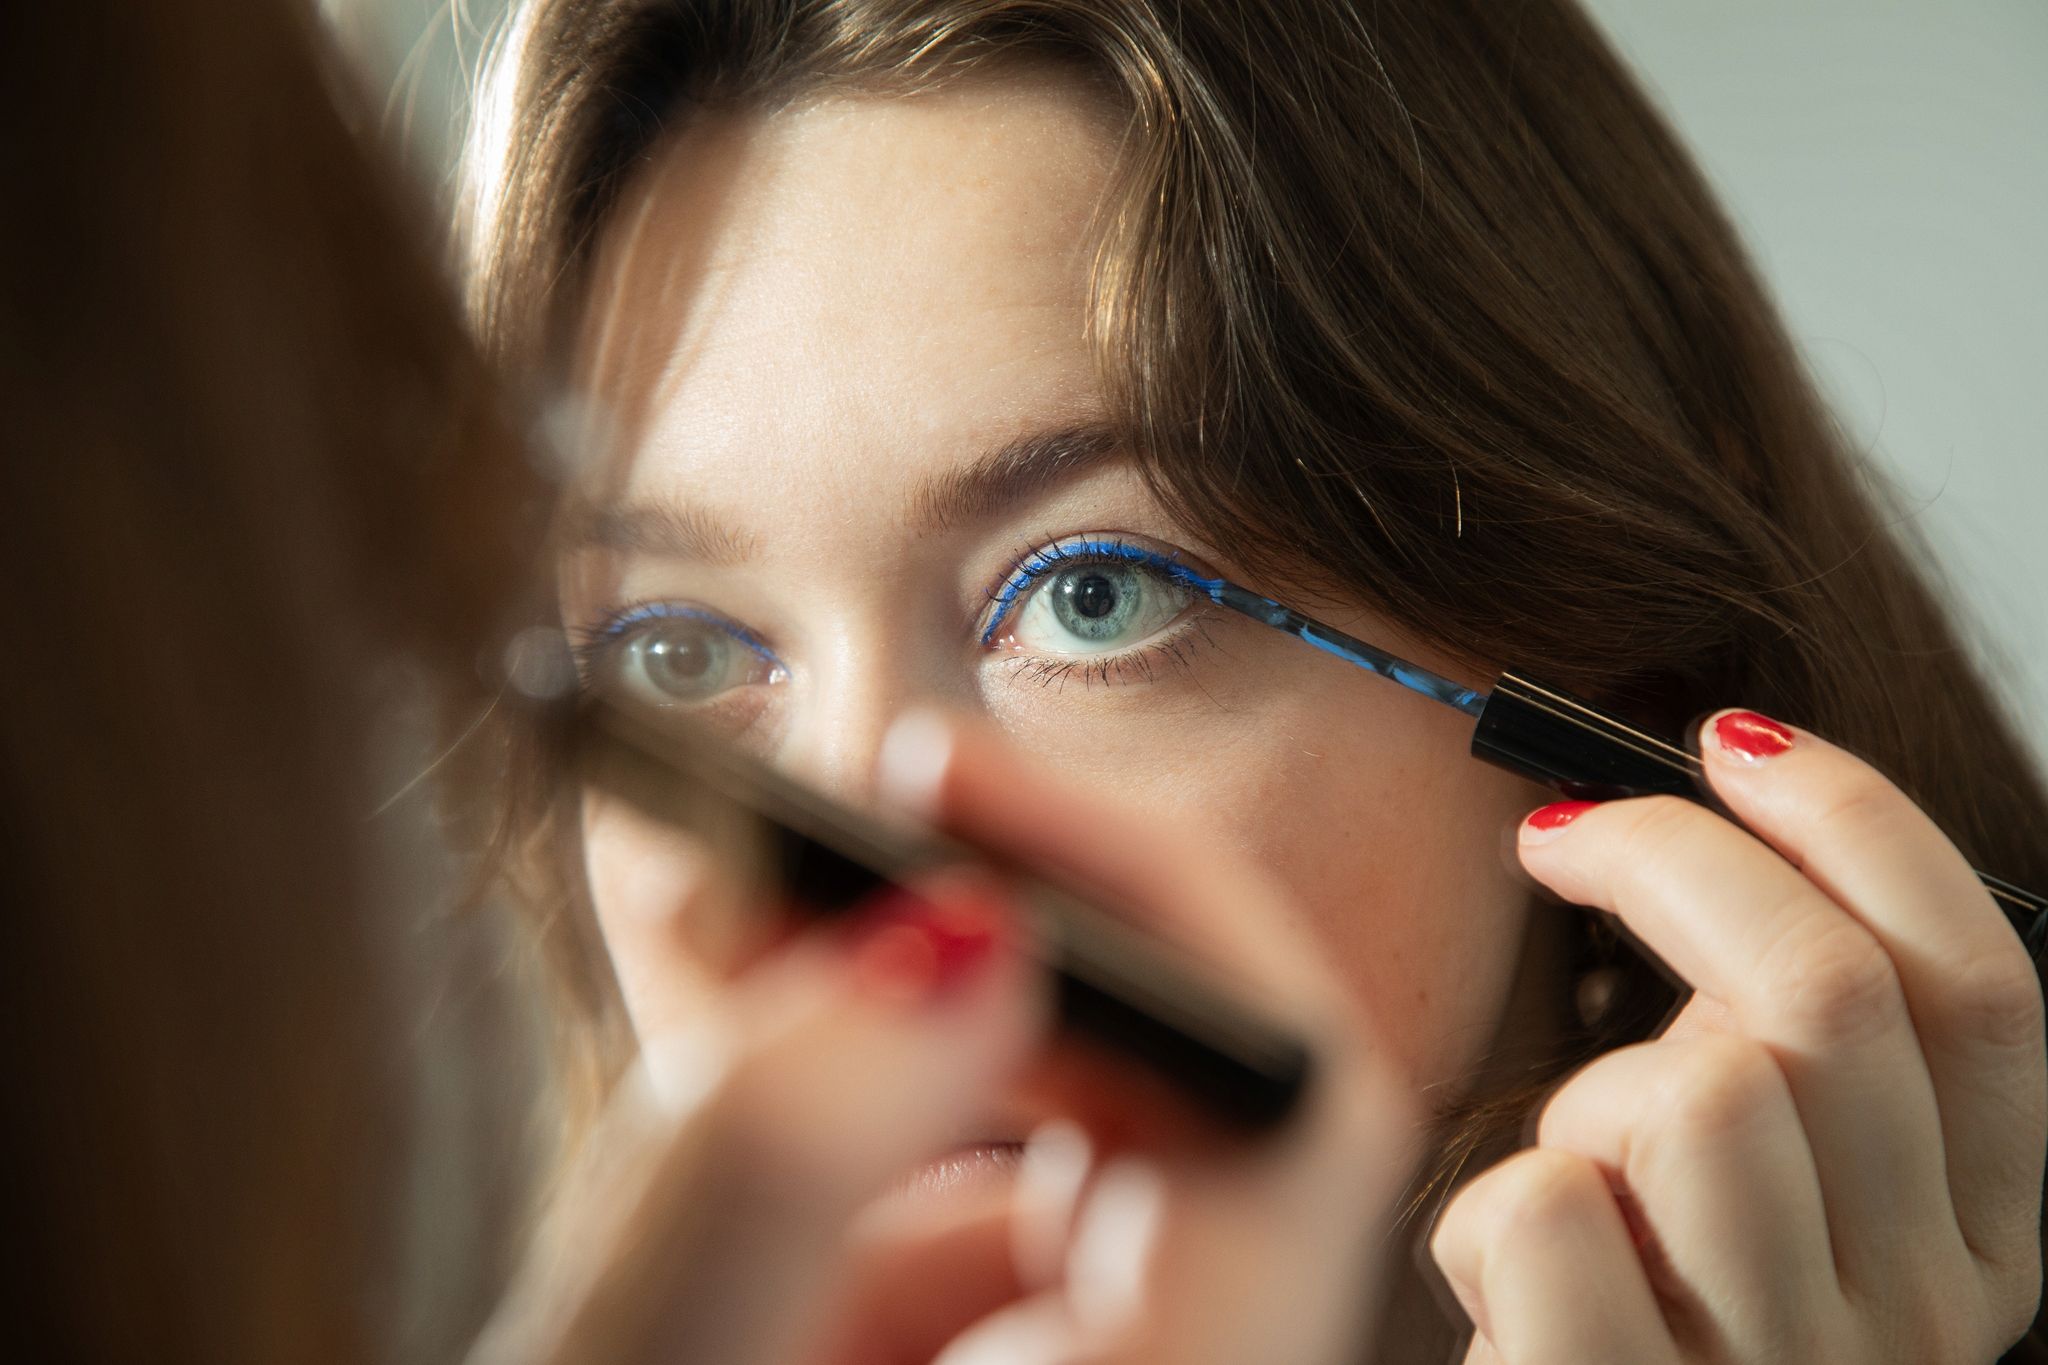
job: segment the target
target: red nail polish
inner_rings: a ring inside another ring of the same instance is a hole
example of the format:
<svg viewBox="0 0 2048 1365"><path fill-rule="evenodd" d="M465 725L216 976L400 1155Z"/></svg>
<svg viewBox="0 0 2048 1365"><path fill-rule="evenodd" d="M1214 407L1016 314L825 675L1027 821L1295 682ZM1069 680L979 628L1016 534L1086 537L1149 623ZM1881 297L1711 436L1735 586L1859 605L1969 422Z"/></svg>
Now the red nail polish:
<svg viewBox="0 0 2048 1365"><path fill-rule="evenodd" d="M1782 753L1793 746L1794 733L1783 725L1752 711L1738 710L1725 713L1714 719L1711 728L1716 744L1729 754L1747 762L1759 762Z"/></svg>
<svg viewBox="0 0 2048 1365"><path fill-rule="evenodd" d="M857 988L874 997L905 1004L920 1004L952 994L974 978L993 959L1004 938L1006 916L996 898L979 891L948 887L942 895L930 895L900 887L891 887L877 893L858 910L846 947Z"/></svg>
<svg viewBox="0 0 2048 1365"><path fill-rule="evenodd" d="M1553 836L1585 812L1594 808L1600 803L1581 800L1574 800L1555 803L1538 808L1527 817L1524 822L1528 829L1541 836Z"/></svg>

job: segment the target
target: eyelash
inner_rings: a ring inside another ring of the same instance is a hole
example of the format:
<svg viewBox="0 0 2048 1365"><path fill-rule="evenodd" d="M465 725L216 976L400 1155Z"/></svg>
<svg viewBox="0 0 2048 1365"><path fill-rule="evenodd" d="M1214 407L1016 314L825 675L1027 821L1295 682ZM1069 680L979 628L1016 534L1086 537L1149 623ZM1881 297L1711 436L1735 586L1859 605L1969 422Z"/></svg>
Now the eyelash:
<svg viewBox="0 0 2048 1365"><path fill-rule="evenodd" d="M715 626L770 665L779 674L786 674L788 668L756 633L713 610L659 600L623 604L601 610L594 627L571 627L568 632L580 675L587 679L610 655L628 641L634 628L649 622L667 620L688 620Z"/></svg>
<svg viewBox="0 0 2048 1365"><path fill-rule="evenodd" d="M1084 564L1126 564L1144 569L1164 581L1188 588L1195 576L1173 556L1129 544L1116 537L1102 539L1084 538L1061 543L1056 541L1022 549L1000 587L986 594L993 606L990 618L979 634L983 646L990 645L1022 595L1039 580L1066 567Z"/></svg>
<svg viewBox="0 0 2048 1365"><path fill-rule="evenodd" d="M1191 670L1198 650L1216 647L1207 613L1198 611L1170 634L1120 654L1096 657L1018 656L1006 661L1016 682L1034 682L1057 693L1077 677L1083 690L1100 683L1106 686L1133 681L1155 682L1157 668Z"/></svg>
<svg viewBox="0 0 2048 1365"><path fill-rule="evenodd" d="M1019 602L1038 581L1067 567L1095 563L1127 564L1140 568L1167 582L1189 588L1196 576L1173 555L1133 545L1115 537L1087 537L1061 542L1045 537L1034 547L1021 547L1018 560L998 588L985 593L993 608L979 635L984 648L992 645ZM1019 655L1009 661L1015 682L1031 681L1058 691L1077 677L1084 688L1139 680L1154 681L1156 666L1188 670L1197 649L1216 644L1208 629L1208 612L1198 609L1185 615L1181 626L1162 637L1117 654L1098 656Z"/></svg>
<svg viewBox="0 0 2048 1365"><path fill-rule="evenodd" d="M1208 630L1207 612L1188 613L1181 626L1165 636L1117 654L1083 657L1018 655L1006 661L1017 679L1060 691L1077 677L1084 688L1139 680L1154 681L1156 667L1188 669L1197 649L1215 644ZM1185 586L1195 576L1173 556L1130 544L1116 537L1055 541L1047 537L1034 546L1020 547L1018 558L999 587L985 594L992 605L987 623L979 633L983 647L994 644L997 632L1033 585L1063 568L1090 563L1133 564L1166 582ZM628 640L634 628L648 622L682 619L716 626L786 677L787 667L756 633L709 609L657 600L616 605L597 613L597 625L571 627L568 633L580 676L587 680Z"/></svg>

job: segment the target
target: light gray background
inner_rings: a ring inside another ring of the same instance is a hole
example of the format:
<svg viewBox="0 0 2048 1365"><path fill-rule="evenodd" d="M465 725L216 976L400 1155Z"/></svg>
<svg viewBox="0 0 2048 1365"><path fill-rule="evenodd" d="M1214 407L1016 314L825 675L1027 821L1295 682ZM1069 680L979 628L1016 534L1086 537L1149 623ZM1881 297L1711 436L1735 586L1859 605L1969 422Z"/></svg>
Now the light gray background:
<svg viewBox="0 0 2048 1365"><path fill-rule="evenodd" d="M2038 756L2048 762L2048 545L2040 530L2048 492L2048 0L1588 0L1588 7L1659 99L1718 187L1848 432L1900 489L1910 522L1936 551L1992 674L2020 714ZM504 0L324 0L344 24L431 174L443 174L460 128L469 71Z"/></svg>

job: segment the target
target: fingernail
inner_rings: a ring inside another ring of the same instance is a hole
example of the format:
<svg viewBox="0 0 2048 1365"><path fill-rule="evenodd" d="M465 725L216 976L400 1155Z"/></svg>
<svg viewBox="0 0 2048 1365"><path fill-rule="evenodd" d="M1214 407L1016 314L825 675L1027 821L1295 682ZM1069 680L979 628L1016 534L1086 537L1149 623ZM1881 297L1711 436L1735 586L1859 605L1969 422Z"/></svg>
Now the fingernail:
<svg viewBox="0 0 2048 1365"><path fill-rule="evenodd" d="M940 714L926 710L910 710L898 717L885 735L877 760L877 783L882 793L890 800L919 814L929 815L935 804L938 785L950 756L953 740L951 727Z"/></svg>
<svg viewBox="0 0 2048 1365"><path fill-rule="evenodd" d="M1122 1158L1104 1168L1081 1214L1067 1268L1068 1298L1076 1319L1091 1331L1110 1338L1123 1329L1143 1309L1145 1288L1165 1202L1165 1179L1154 1165L1136 1158Z"/></svg>
<svg viewBox="0 0 2048 1365"><path fill-rule="evenodd" d="M1011 1250L1020 1278L1029 1290L1056 1286L1094 1157L1088 1134L1072 1120L1054 1119L1043 1123L1029 1134L1014 1182Z"/></svg>
<svg viewBox="0 0 2048 1365"><path fill-rule="evenodd" d="M665 1031L642 1041L639 1063L647 1094L659 1111L678 1118L694 1109L717 1087L731 1069L734 1043L727 1029L713 1017L706 1017L685 1028Z"/></svg>
<svg viewBox="0 0 2048 1365"><path fill-rule="evenodd" d="M1079 1359L1081 1349L1066 1305L1058 1295L1046 1294L997 1312L954 1339L929 1365L1032 1365L1038 1363Z"/></svg>
<svg viewBox="0 0 2048 1365"><path fill-rule="evenodd" d="M1555 803L1538 808L1524 819L1522 833L1522 842L1530 844L1544 843L1556 838L1581 815L1597 806L1597 802L1576 800Z"/></svg>
<svg viewBox="0 0 2048 1365"><path fill-rule="evenodd" d="M1711 718L1705 729L1713 745L1729 756L1745 763L1761 762L1788 750L1794 744L1794 733L1786 726L1752 711L1730 710Z"/></svg>
<svg viewBox="0 0 2048 1365"><path fill-rule="evenodd" d="M846 949L856 989L876 999L913 1007L957 994L983 972L1002 946L1007 917L996 896L978 889L950 888L942 894L928 894L901 887L888 887L861 906L849 928Z"/></svg>

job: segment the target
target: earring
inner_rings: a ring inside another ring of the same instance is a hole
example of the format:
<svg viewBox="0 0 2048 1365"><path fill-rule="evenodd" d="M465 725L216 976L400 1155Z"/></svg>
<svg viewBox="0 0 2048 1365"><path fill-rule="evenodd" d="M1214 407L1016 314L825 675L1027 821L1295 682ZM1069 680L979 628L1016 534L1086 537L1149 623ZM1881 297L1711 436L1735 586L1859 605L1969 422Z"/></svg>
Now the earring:
<svg viewBox="0 0 2048 1365"><path fill-rule="evenodd" d="M1576 964L1579 970L1574 979L1573 1004L1578 1021L1587 1032L1597 1035L1609 1024L1625 984L1624 959L1627 949L1611 917L1586 908L1581 914L1579 943Z"/></svg>
<svg viewBox="0 0 2048 1365"><path fill-rule="evenodd" d="M1621 985L1622 973L1617 966L1605 965L1592 968L1578 977L1574 991L1574 1003L1580 1024L1590 1032L1598 1032L1613 1006Z"/></svg>

